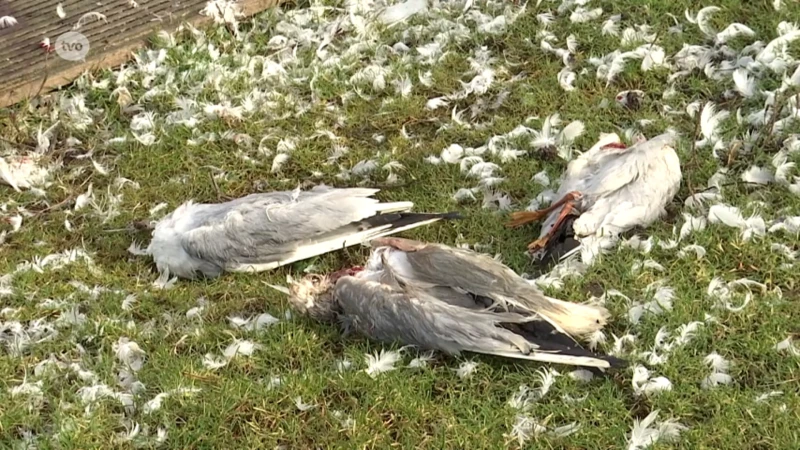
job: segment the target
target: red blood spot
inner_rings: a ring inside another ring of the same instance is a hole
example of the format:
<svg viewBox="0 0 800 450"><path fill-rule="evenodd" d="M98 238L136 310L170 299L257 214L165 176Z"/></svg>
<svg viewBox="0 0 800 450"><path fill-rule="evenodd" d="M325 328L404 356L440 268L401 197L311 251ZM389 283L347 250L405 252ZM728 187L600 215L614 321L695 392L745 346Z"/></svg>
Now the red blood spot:
<svg viewBox="0 0 800 450"><path fill-rule="evenodd" d="M616 143L611 143L601 147L601 150L609 149L613 148L620 149L626 149L627 147L624 143L620 142L614 142Z"/></svg>
<svg viewBox="0 0 800 450"><path fill-rule="evenodd" d="M355 267L342 269L338 271L332 273L329 277L332 283L337 281L340 278L346 276L353 276L359 272L365 269L361 266L353 266Z"/></svg>

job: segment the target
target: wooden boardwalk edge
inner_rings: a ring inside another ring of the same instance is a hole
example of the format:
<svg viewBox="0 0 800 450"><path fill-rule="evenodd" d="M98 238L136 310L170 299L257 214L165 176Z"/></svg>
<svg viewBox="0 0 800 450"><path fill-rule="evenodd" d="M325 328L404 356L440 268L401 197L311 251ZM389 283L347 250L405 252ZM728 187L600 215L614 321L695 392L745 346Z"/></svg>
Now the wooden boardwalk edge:
<svg viewBox="0 0 800 450"><path fill-rule="evenodd" d="M88 58L84 61L70 65L55 73L49 74L45 72L40 76L33 76L23 84L16 86L5 92L0 92L0 108L4 108L48 92L69 84L86 71L93 71L101 69L118 67L132 58L134 52L145 46L147 38L154 34L154 28L138 30L125 38L125 43L110 50ZM244 17L250 17L282 3L286 0L240 0L239 5ZM213 19L199 14L199 10L190 17L163 23L161 29L171 32L178 28L182 23L189 23L195 26L203 26L211 23ZM53 53L51 58L59 58Z"/></svg>

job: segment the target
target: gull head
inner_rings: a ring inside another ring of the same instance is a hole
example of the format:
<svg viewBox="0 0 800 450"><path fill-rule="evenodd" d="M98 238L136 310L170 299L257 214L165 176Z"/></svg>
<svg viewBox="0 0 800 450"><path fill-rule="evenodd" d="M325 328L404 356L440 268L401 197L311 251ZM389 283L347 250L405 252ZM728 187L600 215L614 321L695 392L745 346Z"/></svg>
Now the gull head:
<svg viewBox="0 0 800 450"><path fill-rule="evenodd" d="M298 280L292 280L291 277L287 277L289 284L288 293L290 302L293 308L301 313L319 321L330 322L334 322L337 318L339 311L339 306L333 294L333 288L336 280L331 277L315 274L309 274Z"/></svg>
<svg viewBox="0 0 800 450"><path fill-rule="evenodd" d="M329 275L309 274L297 280L287 275L288 288L280 286L267 285L289 296L290 303L295 310L316 320L326 322L336 322L341 311L341 309L334 293L334 287L339 279L346 276L353 276L365 269L361 267L354 267L340 270Z"/></svg>

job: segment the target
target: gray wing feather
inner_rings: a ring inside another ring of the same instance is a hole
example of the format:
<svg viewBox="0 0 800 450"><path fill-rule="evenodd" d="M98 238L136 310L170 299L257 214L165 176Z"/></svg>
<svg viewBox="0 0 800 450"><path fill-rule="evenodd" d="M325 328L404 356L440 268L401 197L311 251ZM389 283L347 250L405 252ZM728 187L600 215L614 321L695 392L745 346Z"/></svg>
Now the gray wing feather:
<svg viewBox="0 0 800 450"><path fill-rule="evenodd" d="M400 280L419 289L428 289L434 286L445 286L480 297L484 297L493 300L493 308L517 312L536 320L547 321L560 332L573 337L584 336L603 328L609 313L602 306L584 305L548 298L537 288L523 279L507 266L485 255L440 244L423 244L397 238L388 239L400 247L388 253L386 267ZM411 249L403 252L402 247Z"/></svg>
<svg viewBox="0 0 800 450"><path fill-rule="evenodd" d="M186 233L182 243L187 252L197 258L223 262L232 261L244 263L269 261L271 253L278 260L283 253L292 251L299 243L311 241L348 224L374 215L379 201L369 197L379 190L357 188L345 189L317 188L309 191L291 191L254 194L222 204L205 205L198 227Z"/></svg>
<svg viewBox="0 0 800 450"><path fill-rule="evenodd" d="M422 291L406 290L381 284L377 282L351 277L344 277L337 281L334 294L342 309L346 320L359 332L374 339L385 342L400 342L425 348L438 350L451 354L457 354L462 351L528 353L537 347L521 336L499 327L500 323L522 323L531 320L517 314L472 311L448 304Z"/></svg>
<svg viewBox="0 0 800 450"><path fill-rule="evenodd" d="M542 293L530 285L512 270L489 256L470 251L437 244L429 243L417 251L401 253L411 270L407 271L393 267L393 260L389 258L387 267L407 282L421 287L442 286L454 288L503 303L512 299L523 303L516 306L522 306L528 313L545 313L552 309L556 309L563 313L558 306L547 300Z"/></svg>

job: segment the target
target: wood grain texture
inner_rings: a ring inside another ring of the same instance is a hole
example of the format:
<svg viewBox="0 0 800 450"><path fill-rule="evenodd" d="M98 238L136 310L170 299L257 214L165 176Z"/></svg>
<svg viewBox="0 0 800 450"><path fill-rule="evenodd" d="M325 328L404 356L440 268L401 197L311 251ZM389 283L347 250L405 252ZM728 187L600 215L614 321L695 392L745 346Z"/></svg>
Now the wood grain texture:
<svg viewBox="0 0 800 450"><path fill-rule="evenodd" d="M70 83L84 72L119 66L131 58L131 53L145 45L147 38L160 30L172 31L182 23L200 25L211 22L210 18L199 14L208 0L137 0L138 7L131 6L130 0L64 0L60 1L66 14L64 19L59 18L56 12L57 0L0 0L0 16L13 16L19 21L17 25L0 30L0 107L5 107ZM90 43L90 49L84 61L73 62L62 59L54 52L48 53L39 45L46 36L54 44L58 36L72 29L83 15L90 12L97 12L106 16L107 21L90 19L85 19L76 31L85 35ZM240 9L247 17L279 4L283 0L239 0Z"/></svg>

